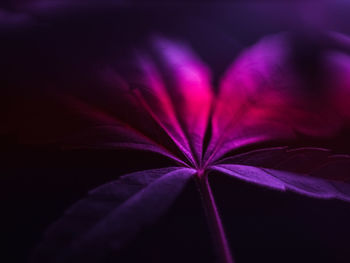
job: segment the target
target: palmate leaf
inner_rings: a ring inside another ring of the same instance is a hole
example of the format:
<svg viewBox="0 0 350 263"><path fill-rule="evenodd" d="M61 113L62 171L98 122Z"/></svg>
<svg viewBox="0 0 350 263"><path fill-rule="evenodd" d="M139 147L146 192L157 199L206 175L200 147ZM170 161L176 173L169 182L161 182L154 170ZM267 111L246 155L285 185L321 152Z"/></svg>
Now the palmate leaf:
<svg viewBox="0 0 350 263"><path fill-rule="evenodd" d="M185 168L170 167L168 168L142 171L122 176L121 178L92 190L86 198L78 202L65 212L64 216L50 227L46 233L42 243L33 257L33 262L104 262L114 258L116 253L142 229L155 222L168 208L174 201L196 170Z"/></svg>
<svg viewBox="0 0 350 263"><path fill-rule="evenodd" d="M21 141L28 142L54 141L63 146L86 148L125 148L152 151L172 159L177 167L133 173L92 191L89 196L69 209L63 217L49 229L33 258L33 262L100 262L117 259L118 251L137 235L140 230L155 222L171 205L191 177L199 181L201 195L213 230L217 242L223 246L221 262L232 263L219 214L206 180L211 169L243 180L279 190L290 190L306 195L321 198L336 198L349 201L349 158L342 156L333 156L326 150L311 148L291 150L284 148L263 149L225 158L225 155L242 146L272 139L297 139L298 133L314 136L328 136L334 134L348 118L348 114L342 114L347 105L349 86L344 76L349 72L349 59L345 56L335 57L329 54L341 85L328 85L336 90L334 97L317 89L308 92L309 78L303 79L290 62L291 37L287 34L265 39L246 51L236 60L223 77L217 94L212 86L209 70L186 45L158 37L152 38L150 50L138 50L127 62L104 55L88 47L82 55L83 59L73 56L74 64L66 56L67 67L44 78L38 73L30 74L28 85L37 86L39 91L26 100L20 109L14 108L13 118L9 118L10 129ZM14 78L12 86L27 86L26 79ZM62 53L74 54L75 49L70 47ZM51 92L56 95L46 97L42 95Z"/></svg>

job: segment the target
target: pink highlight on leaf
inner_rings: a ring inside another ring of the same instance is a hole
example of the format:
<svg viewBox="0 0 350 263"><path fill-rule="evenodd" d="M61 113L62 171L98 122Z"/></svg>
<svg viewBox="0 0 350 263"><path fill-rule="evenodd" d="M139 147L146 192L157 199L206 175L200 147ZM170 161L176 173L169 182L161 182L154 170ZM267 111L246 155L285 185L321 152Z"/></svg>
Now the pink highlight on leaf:
<svg viewBox="0 0 350 263"><path fill-rule="evenodd" d="M266 138L295 138L295 131L314 136L328 136L335 133L340 127L343 121L339 116L339 112L329 99L328 93L324 95L315 93L312 97L308 94L302 79L293 68L290 61L291 53L291 35L285 34L263 39L257 44L243 52L241 56L235 61L223 77L212 120L213 126L213 135L209 151L213 151L214 145L220 144L219 140L224 141L223 136L232 141L230 138L237 138L237 134L242 130L249 136L254 136L251 131L257 130L260 135L264 134ZM271 129L260 129L261 125L267 127L271 125ZM233 143L231 150L235 148Z"/></svg>
<svg viewBox="0 0 350 263"><path fill-rule="evenodd" d="M213 95L210 84L210 76L208 68L191 52L189 48L182 44L177 45L168 40L161 38L155 38L154 41L156 50L160 53L160 59L165 68L170 74L164 76L169 78L171 83L167 90L171 96L178 118L187 137L191 145L194 156L198 162L201 158L203 147L203 142L205 133L209 119L209 116Z"/></svg>

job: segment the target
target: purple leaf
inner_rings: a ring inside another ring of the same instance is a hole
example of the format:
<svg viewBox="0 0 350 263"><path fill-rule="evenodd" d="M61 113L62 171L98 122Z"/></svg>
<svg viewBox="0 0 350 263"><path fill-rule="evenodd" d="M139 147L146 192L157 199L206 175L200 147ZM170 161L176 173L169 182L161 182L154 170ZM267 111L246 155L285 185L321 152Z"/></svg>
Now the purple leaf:
<svg viewBox="0 0 350 263"><path fill-rule="evenodd" d="M192 169L171 167L161 169L149 170L125 175L113 182L108 183L91 191L87 197L74 205L66 211L64 216L51 226L46 233L43 241L34 255L33 262L101 262L105 259L113 256L142 229L154 223L169 207L180 193L188 181L196 171Z"/></svg>
<svg viewBox="0 0 350 263"><path fill-rule="evenodd" d="M210 82L211 80L209 68L184 44L170 41L163 38L156 38L154 41L156 50L160 53L161 68L169 73L164 76L170 98L174 106L175 113L191 148L193 156L197 162L201 159L202 155L205 132L208 124L211 105L213 98L213 91Z"/></svg>
<svg viewBox="0 0 350 263"><path fill-rule="evenodd" d="M305 76L304 70L298 71L297 65L304 64L293 53L294 39L288 33L264 39L242 53L223 76L218 92L214 92L209 69L191 50L187 45L160 37L153 37L149 46L136 50L126 59L98 53L94 59L89 57L71 63L67 57L59 60L72 65L54 78L41 79L41 75L30 75L29 85L38 86L38 91L29 98L23 96L24 103L20 109L13 108L15 118L9 118L9 130L18 136L20 141L55 142L65 146L84 148L125 148L152 151L168 157L176 162L178 167L138 172L124 176L91 192L89 196L69 209L63 217L49 229L35 256L35 262L99 262L109 257L113 259L116 253L143 228L149 225L162 215L176 198L191 177L196 173L204 203L214 225L213 231L222 247L223 263L232 262L221 221L206 176L210 169L250 182L282 191L287 190L318 198L335 198L350 201L349 172L349 157L331 155L329 151L315 148L303 148L292 150L283 147L258 150L238 155L226 157L232 150L258 142L283 139L297 139L299 133L319 137L334 135L348 119L347 102L349 91L349 60L346 56L322 51L320 56L332 64L332 70L326 67L324 77L319 83L313 76ZM14 78L17 85L27 84L26 79ZM60 9L71 8L67 1ZM320 89L314 90L316 84L320 84ZM55 94L46 97L46 92Z"/></svg>
<svg viewBox="0 0 350 263"><path fill-rule="evenodd" d="M309 60L303 61L303 49L299 53L295 45L305 48L309 47L300 40L295 40L293 34L286 33L278 35L266 37L256 44L246 50L233 62L222 79L218 96L213 112L212 123L212 138L205 156L205 160L215 160L224 154L243 145L274 139L297 138L297 133L307 134L316 137L330 136L335 133L347 119L346 115L348 111L347 102L349 98L349 83L350 61L349 56L344 49L319 47L321 44L314 40L314 49L318 52L315 56L315 62L309 53ZM329 45L333 47L341 36L332 34L325 34ZM307 66L306 63L314 63L310 68L321 71L313 75L306 70L299 69ZM349 42L343 46L348 46Z"/></svg>
<svg viewBox="0 0 350 263"><path fill-rule="evenodd" d="M227 174L245 181L273 188L283 190L284 186L282 182L274 177L270 176L260 168L251 166L227 164L221 164L213 166L212 165L211 169L218 171L222 173Z"/></svg>
<svg viewBox="0 0 350 263"><path fill-rule="evenodd" d="M246 181L279 190L290 190L308 196L320 198L335 198L347 201L350 201L350 180L349 176L350 166L350 156L331 155L330 152L324 149L312 148L302 148L290 150L286 148L281 147L277 148L262 149L223 159L220 163L210 167L212 169ZM338 166L338 171L334 168ZM342 165L339 170L340 162Z"/></svg>

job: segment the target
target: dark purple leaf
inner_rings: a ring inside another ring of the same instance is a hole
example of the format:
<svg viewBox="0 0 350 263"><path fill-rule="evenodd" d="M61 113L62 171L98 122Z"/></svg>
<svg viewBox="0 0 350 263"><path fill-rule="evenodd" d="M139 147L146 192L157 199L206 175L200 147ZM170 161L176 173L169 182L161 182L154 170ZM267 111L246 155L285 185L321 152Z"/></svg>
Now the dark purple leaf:
<svg viewBox="0 0 350 263"><path fill-rule="evenodd" d="M290 150L286 148L281 147L277 148L262 149L250 152L224 159L220 163L210 167L214 170L222 172L231 176L239 178L243 180L279 190L290 190L301 194L319 198L335 198L347 201L350 201L350 180L349 176L350 168L350 156L331 155L330 151L324 149L312 148L302 148ZM343 165L338 170L334 168L339 166L340 162Z"/></svg>
<svg viewBox="0 0 350 263"><path fill-rule="evenodd" d="M87 197L74 205L66 211L64 216L51 226L46 233L43 241L34 255L33 262L100 262L112 257L129 241L144 228L154 223L169 207L180 193L188 181L196 171L192 169L173 167L132 173L124 176L113 182L108 183L91 191Z"/></svg>

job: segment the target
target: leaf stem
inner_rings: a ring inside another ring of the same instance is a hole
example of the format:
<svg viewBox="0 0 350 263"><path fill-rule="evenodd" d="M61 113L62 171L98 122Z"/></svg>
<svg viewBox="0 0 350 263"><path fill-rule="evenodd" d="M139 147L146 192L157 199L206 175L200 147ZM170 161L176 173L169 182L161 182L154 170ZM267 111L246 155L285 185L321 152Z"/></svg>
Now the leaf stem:
<svg viewBox="0 0 350 263"><path fill-rule="evenodd" d="M196 173L196 182L201 196L202 202L207 218L208 223L216 250L219 258L219 263L234 263L225 233L222 223L215 201L209 184L208 179L207 173L201 170Z"/></svg>

